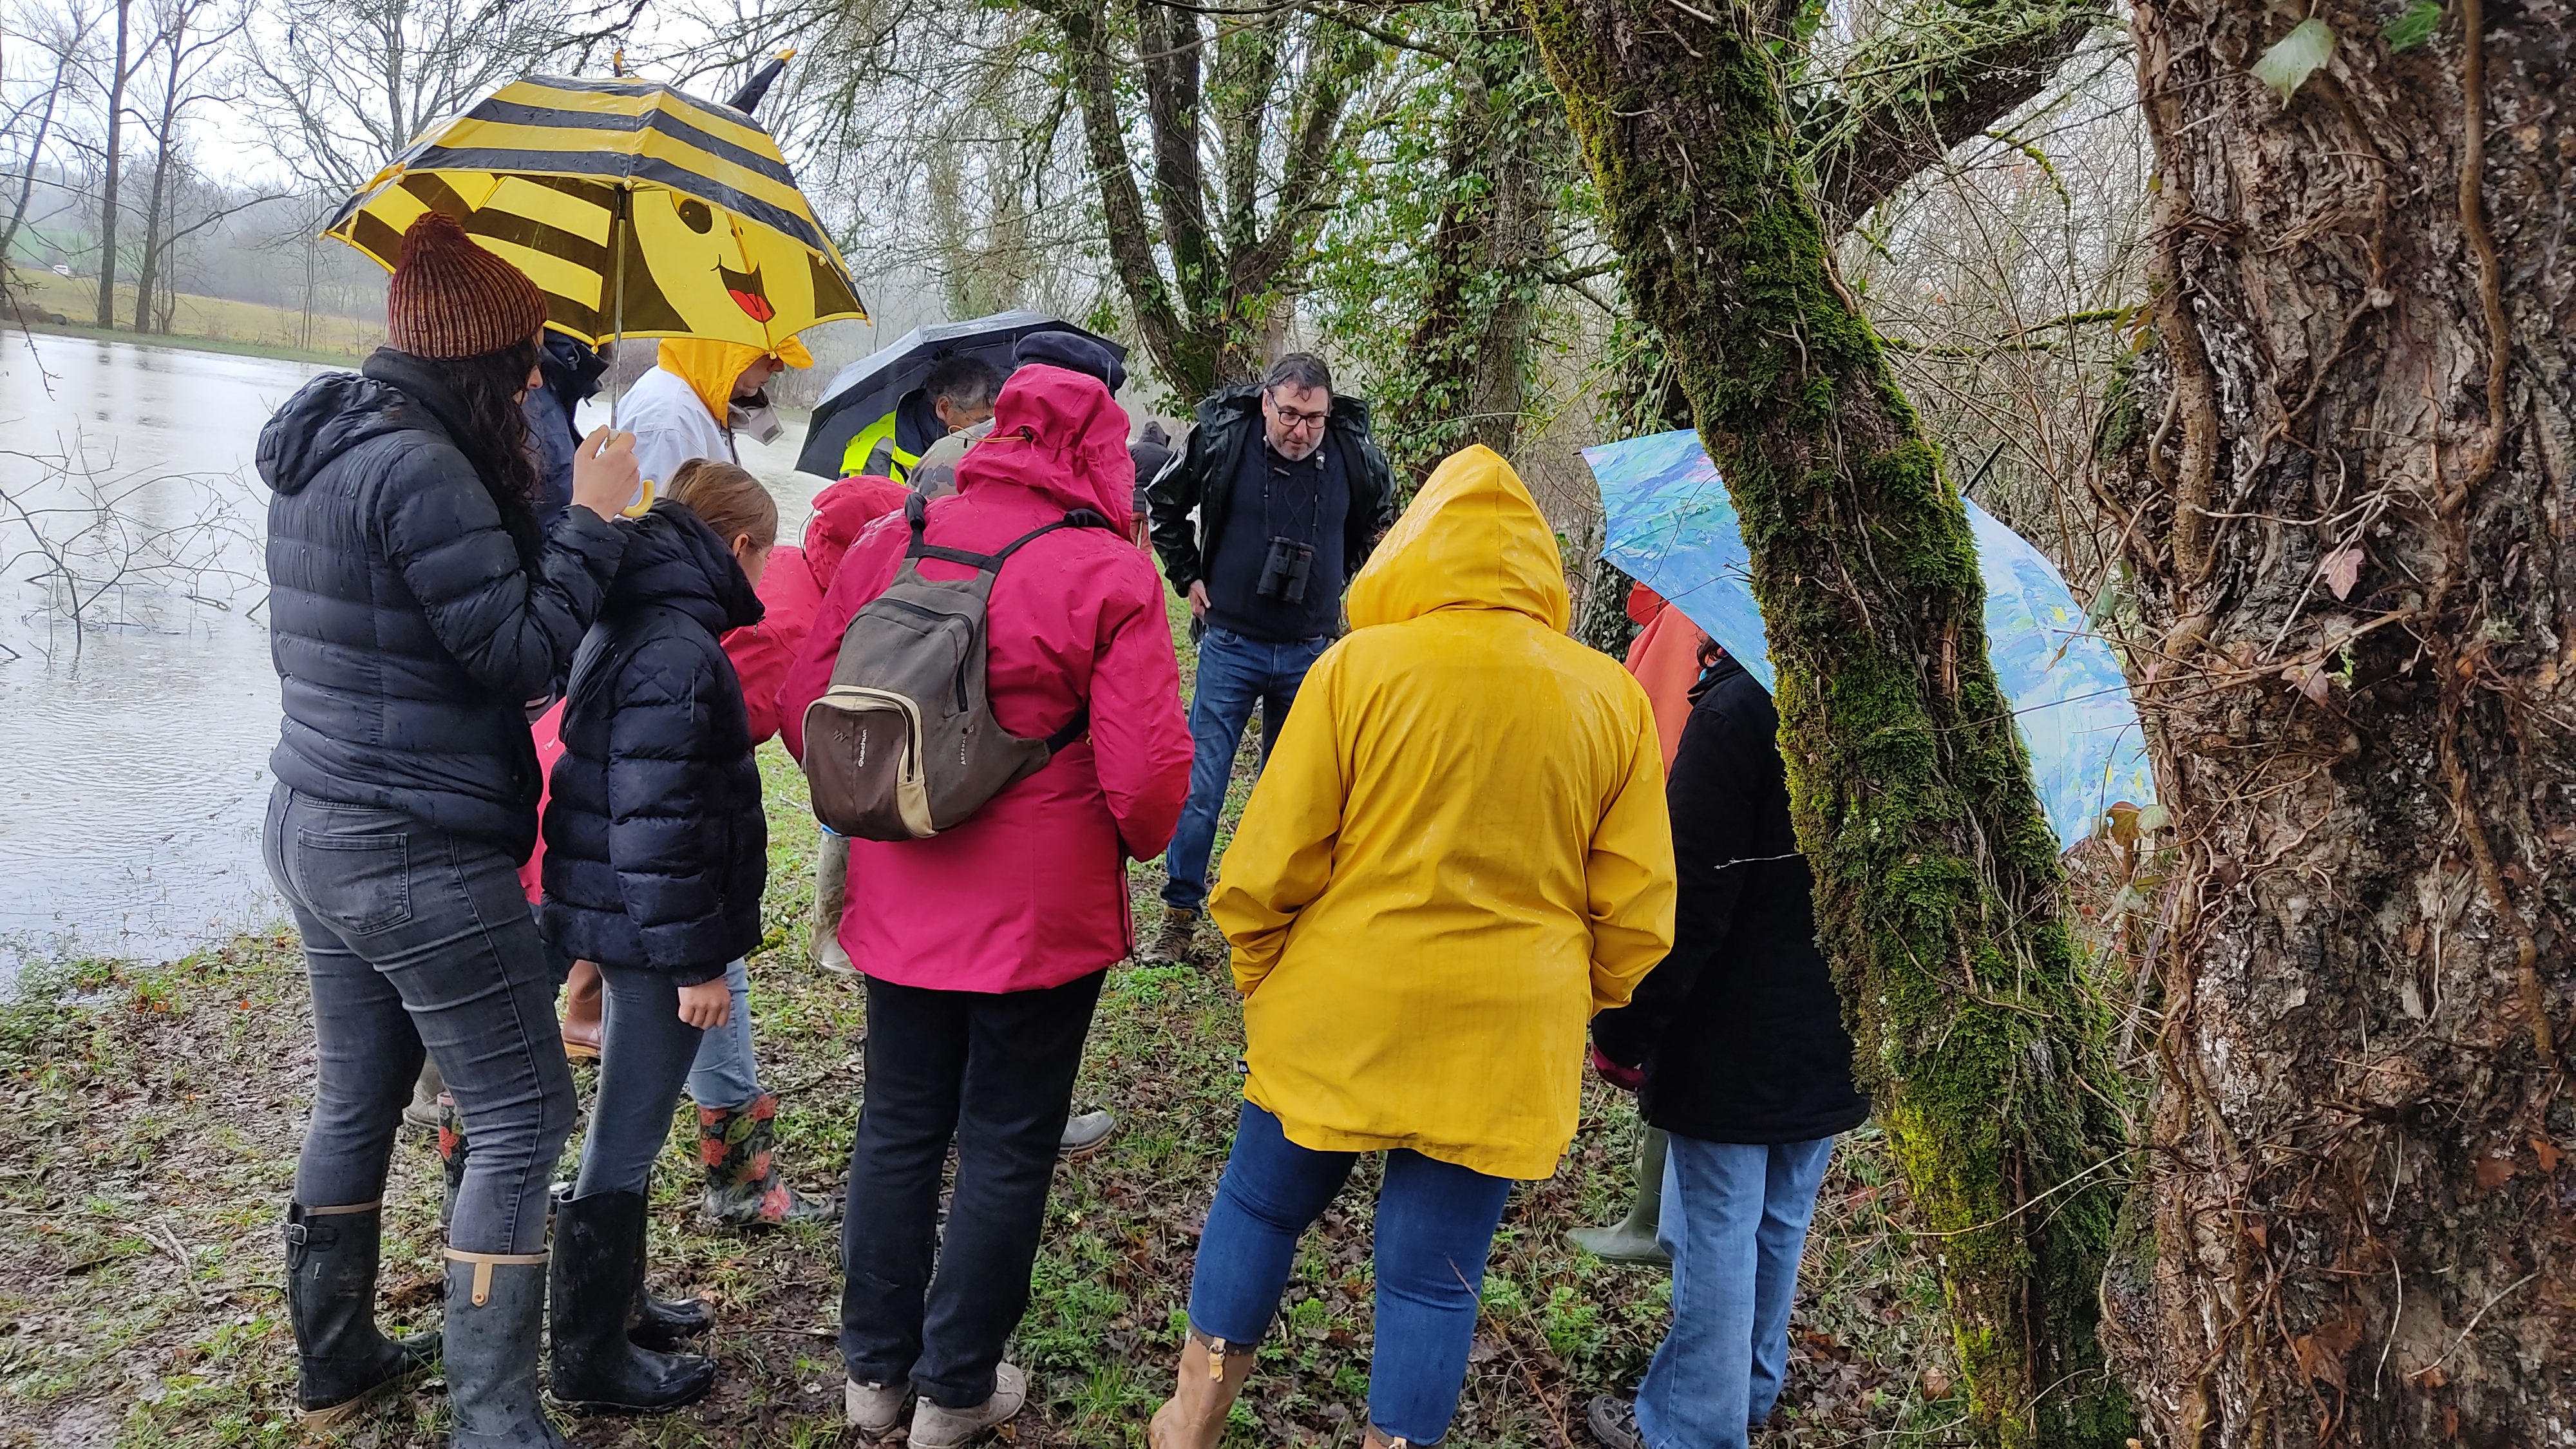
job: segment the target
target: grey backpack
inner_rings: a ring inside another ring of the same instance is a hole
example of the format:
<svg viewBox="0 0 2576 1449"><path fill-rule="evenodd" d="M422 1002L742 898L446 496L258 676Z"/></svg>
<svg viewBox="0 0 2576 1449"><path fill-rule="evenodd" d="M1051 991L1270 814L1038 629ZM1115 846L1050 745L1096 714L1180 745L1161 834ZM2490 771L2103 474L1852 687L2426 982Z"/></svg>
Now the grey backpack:
<svg viewBox="0 0 2576 1449"><path fill-rule="evenodd" d="M905 505L912 539L896 579L853 618L844 635L829 687L805 712L805 765L815 817L836 834L880 841L918 840L955 827L1005 788L1031 774L1089 730L1087 702L1067 725L1042 740L1008 735L992 715L987 696L988 597L1003 562L1035 538L1069 527L1109 527L1105 519L1086 509L1032 531L988 556L925 542L925 500L915 494ZM968 580L931 581L919 575L918 560L937 558L977 570Z"/></svg>

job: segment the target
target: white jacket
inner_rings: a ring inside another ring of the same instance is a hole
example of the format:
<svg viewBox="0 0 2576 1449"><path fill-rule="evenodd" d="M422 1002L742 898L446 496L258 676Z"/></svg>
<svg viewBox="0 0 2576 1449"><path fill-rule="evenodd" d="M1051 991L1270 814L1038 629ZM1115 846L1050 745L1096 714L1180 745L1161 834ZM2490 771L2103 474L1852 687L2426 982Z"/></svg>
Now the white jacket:
<svg viewBox="0 0 2576 1449"><path fill-rule="evenodd" d="M667 496L673 475L681 464L699 458L739 462L730 433L710 412L685 379L658 365L633 384L617 402L617 426L636 435L634 450L641 478L653 485L655 497Z"/></svg>

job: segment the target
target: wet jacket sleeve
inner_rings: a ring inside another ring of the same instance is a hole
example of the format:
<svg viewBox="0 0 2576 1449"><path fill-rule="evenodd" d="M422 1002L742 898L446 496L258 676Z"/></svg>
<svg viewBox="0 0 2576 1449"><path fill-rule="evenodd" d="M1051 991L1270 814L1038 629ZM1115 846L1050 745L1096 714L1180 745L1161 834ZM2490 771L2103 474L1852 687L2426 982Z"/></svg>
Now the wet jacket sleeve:
<svg viewBox="0 0 2576 1449"><path fill-rule="evenodd" d="M717 812L708 791L707 739L723 681L702 648L680 639L654 641L639 649L622 670L609 726L607 767L608 855L628 917L636 927L648 967L669 972L678 986L721 978L732 957L721 884L727 877L727 839L707 825Z"/></svg>
<svg viewBox="0 0 2576 1449"><path fill-rule="evenodd" d="M779 694L794 657L780 630L766 622L726 632L721 641L737 672L745 704L751 740L755 746L766 741L780 729Z"/></svg>
<svg viewBox="0 0 2576 1449"><path fill-rule="evenodd" d="M1341 741L1340 648L1328 650L1311 669L1299 691L1299 708L1291 710L1220 867L1207 907L1232 944L1232 970L1240 992L1252 994L1279 961L1296 916L1320 897L1329 883L1351 778Z"/></svg>
<svg viewBox="0 0 2576 1449"><path fill-rule="evenodd" d="M1625 1004L1636 985L1672 947L1675 927L1675 870L1672 831L1666 805L1660 744L1648 701L1631 680L1628 736L1620 783L1601 816L1586 859L1587 908L1593 939L1591 971L1593 1008L1596 1012Z"/></svg>
<svg viewBox="0 0 2576 1449"><path fill-rule="evenodd" d="M1346 572L1354 578L1371 554L1377 541L1392 527L1396 517L1391 463L1381 448L1364 433L1351 438L1353 467L1349 469L1353 490L1353 505L1346 515L1344 551Z"/></svg>
<svg viewBox="0 0 2576 1449"><path fill-rule="evenodd" d="M446 446L414 448L391 465L379 485L376 504L385 555L420 605L432 634L477 684L512 699L531 699L555 692L580 641L598 615L623 553L626 535L586 508L567 508L552 521L535 573L527 571L494 502L461 454Z"/></svg>
<svg viewBox="0 0 2576 1449"><path fill-rule="evenodd" d="M1593 1037L1605 1056L1623 1065L1639 1066L1652 1056L1672 1020L1691 996L1729 936L1747 873L1737 859L1744 842L1758 838L1758 787L1747 750L1777 751L1774 739L1753 736L1750 724L1716 708L1695 708L1685 726L1667 792L1675 862L1680 879L1672 950L1637 985L1629 1005L1596 1016Z"/></svg>
<svg viewBox="0 0 2576 1449"><path fill-rule="evenodd" d="M1190 585L1204 575L1197 534L1191 514L1203 502L1203 477L1210 464L1205 450L1215 441L1210 435L1226 431L1203 424L1193 428L1176 463L1166 467L1147 489L1151 541L1175 592L1185 596Z"/></svg>
<svg viewBox="0 0 2576 1449"><path fill-rule="evenodd" d="M844 557L806 637L778 689L775 700L780 737L793 758L803 762L805 712L828 689L844 635L852 619L891 582L904 552L898 540L908 540L908 525L900 512L872 522Z"/></svg>
<svg viewBox="0 0 2576 1449"><path fill-rule="evenodd" d="M1134 569L1133 581L1116 592L1135 596L1134 607L1116 619L1098 655L1091 678L1090 730L1100 782L1127 857L1138 860L1151 859L1166 849L1187 796L1193 744L1180 703L1176 654L1159 587L1147 560L1129 553L1120 570Z"/></svg>
<svg viewBox="0 0 2576 1449"><path fill-rule="evenodd" d="M656 497L667 496L678 468L691 459L709 455L692 445L698 441L677 428L645 422L637 427L632 450L638 466L638 478L653 485Z"/></svg>

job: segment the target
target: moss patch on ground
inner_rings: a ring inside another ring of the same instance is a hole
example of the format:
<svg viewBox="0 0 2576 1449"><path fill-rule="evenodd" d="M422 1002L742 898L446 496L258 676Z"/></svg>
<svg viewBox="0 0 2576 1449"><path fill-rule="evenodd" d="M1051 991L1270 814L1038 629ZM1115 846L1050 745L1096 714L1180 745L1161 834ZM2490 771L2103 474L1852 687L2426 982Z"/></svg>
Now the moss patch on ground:
<svg viewBox="0 0 2576 1449"><path fill-rule="evenodd" d="M314 1056L297 942L280 931L245 935L163 966L78 961L31 973L0 1014L0 1446L266 1446L299 1442L277 1232L310 1099ZM1239 1095L1240 1012L1229 979L1215 961L1112 971L1077 1091L1077 1105L1114 1108L1122 1126L1106 1150L1059 1169L1030 1309L1011 1351L1034 1379L1033 1406L1013 1431L1020 1446L1142 1446L1147 1418L1169 1386L1197 1234L1225 1158ZM1495 1253L1454 1443L1461 1446L1589 1446L1581 1421L1591 1394L1631 1391L1665 1324L1668 1287L1661 1271L1604 1264L1564 1242L1565 1229L1614 1219L1626 1205L1635 1116L1624 1096L1589 1084L1581 1131L1554 1179L1515 1191ZM1967 1444L1932 1260L1907 1233L1904 1193L1875 1129L1848 1137L1826 1186L1806 1264L1783 1414L1757 1445ZM684 1103L654 1189L652 1258L657 1289L701 1293L718 1306L719 1388L702 1403L668 1417L566 1419L581 1446L813 1446L860 1442L840 1426L837 1229L802 1228L751 1237L708 1231L695 1221L694 1128ZM768 939L752 964L762 1070L782 1096L780 1162L801 1187L839 1184L861 1095L864 1014L855 984L809 963L802 948L813 836L800 775L774 746L765 751L773 837ZM1228 1445L1358 1445L1370 1350L1369 1172L1366 1168L1305 1243L1281 1314ZM406 1134L395 1157L381 1298L392 1323L428 1327L439 1318L437 1159L426 1137ZM325 1441L365 1449L443 1446L445 1397L434 1381ZM1158 866L1130 873L1140 926L1157 921ZM1251 782L1250 751L1240 757L1228 823Z"/></svg>

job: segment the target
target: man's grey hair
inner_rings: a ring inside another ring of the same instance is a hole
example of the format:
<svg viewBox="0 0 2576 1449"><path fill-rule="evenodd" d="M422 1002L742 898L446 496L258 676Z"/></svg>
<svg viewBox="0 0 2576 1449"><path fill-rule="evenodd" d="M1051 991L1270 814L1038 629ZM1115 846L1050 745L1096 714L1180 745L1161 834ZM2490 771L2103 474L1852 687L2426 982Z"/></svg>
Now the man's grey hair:
<svg viewBox="0 0 2576 1449"><path fill-rule="evenodd" d="M1283 355L1268 369L1261 386L1264 394L1283 386L1299 391L1321 389L1329 394L1333 388L1329 366L1319 357L1311 353L1296 352Z"/></svg>
<svg viewBox="0 0 2576 1449"><path fill-rule="evenodd" d="M1004 380L1000 371L991 364L971 354L954 354L936 362L923 381L924 395L933 402L944 399L960 409L983 409L993 403Z"/></svg>

